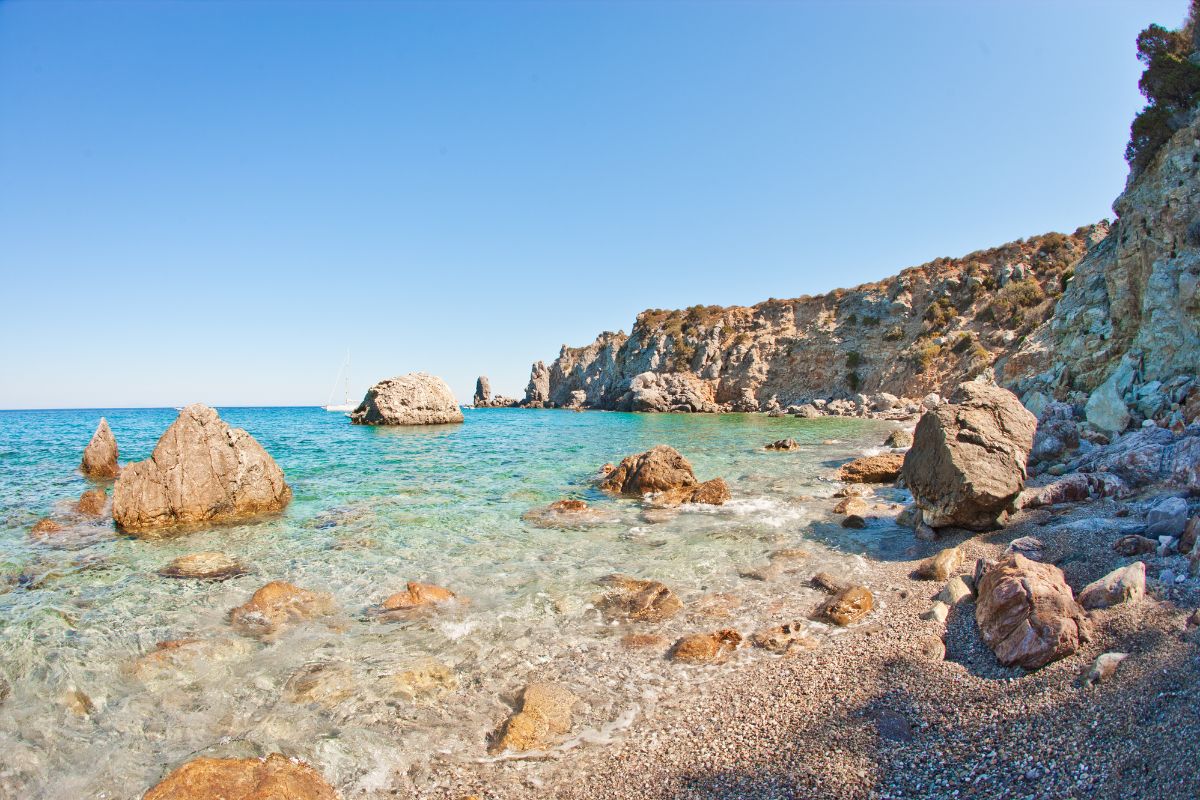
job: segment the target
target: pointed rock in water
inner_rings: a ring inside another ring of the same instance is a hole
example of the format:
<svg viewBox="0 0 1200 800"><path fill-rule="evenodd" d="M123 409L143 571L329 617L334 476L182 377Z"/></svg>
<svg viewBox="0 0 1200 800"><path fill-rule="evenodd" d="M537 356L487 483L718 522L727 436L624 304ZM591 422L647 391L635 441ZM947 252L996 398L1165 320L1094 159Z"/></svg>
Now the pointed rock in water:
<svg viewBox="0 0 1200 800"><path fill-rule="evenodd" d="M115 478L119 473L117 443L105 418L102 417L89 443L84 450L81 466L82 473L86 476L96 478Z"/></svg>
<svg viewBox="0 0 1200 800"><path fill-rule="evenodd" d="M530 684L524 689L521 710L510 717L489 751L494 754L507 750L522 751L544 748L552 743L554 737L569 732L572 724L572 710L579 698L564 687L549 683L538 682Z"/></svg>
<svg viewBox="0 0 1200 800"><path fill-rule="evenodd" d="M396 593L388 597L383 601L382 606L385 610L390 611L408 610L430 606L450 601L456 597L455 593L447 589L435 585L416 582L408 582L405 591Z"/></svg>
<svg viewBox="0 0 1200 800"><path fill-rule="evenodd" d="M164 577L219 581L246 574L247 570L243 564L236 559L222 552L201 552L178 557L158 571Z"/></svg>
<svg viewBox="0 0 1200 800"><path fill-rule="evenodd" d="M102 488L97 488L83 492L76 506L78 513L90 516L100 516L103 512L107 499L107 492Z"/></svg>
<svg viewBox="0 0 1200 800"><path fill-rule="evenodd" d="M681 638L674 645L669 655L672 660L699 663L713 663L725 660L740 644L743 638L737 631L730 629L722 629L712 633L687 635Z"/></svg>
<svg viewBox="0 0 1200 800"><path fill-rule="evenodd" d="M1012 393L998 387L975 382L960 384L950 403L941 405L923 415L916 429L913 446L903 458L903 478L922 514L924 523L934 528L953 526L983 531L996 526L1000 516L1022 490L1026 474L1026 462L1032 443L1037 420Z"/></svg>
<svg viewBox="0 0 1200 800"><path fill-rule="evenodd" d="M1090 610L1107 608L1123 602L1136 602L1145 596L1145 581L1146 567L1144 562L1139 561L1113 571L1081 590L1078 597L1079 604L1084 608Z"/></svg>
<svg viewBox="0 0 1200 800"><path fill-rule="evenodd" d="M892 483L898 478L904 462L904 455L887 453L879 455L862 457L854 460L842 466L839 472L839 479L848 483Z"/></svg>
<svg viewBox="0 0 1200 800"><path fill-rule="evenodd" d="M174 526L234 521L281 510L290 502L292 494L278 465L254 438L242 429L232 428L220 419L216 411L202 404L185 407L159 440L149 460L126 465L114 485L113 518L121 529L136 535L151 535L158 530Z"/></svg>
<svg viewBox="0 0 1200 800"><path fill-rule="evenodd" d="M1061 570L1053 565L1029 560L1017 552L985 568L977 581L976 619L983 639L1004 666L1020 666L1031 671L1073 653L1088 636L1088 627L1085 613L1076 602Z"/></svg>
<svg viewBox="0 0 1200 800"><path fill-rule="evenodd" d="M266 636L276 633L283 627L293 622L312 619L332 613L334 609L332 596L327 593L309 591L283 581L273 581L258 589L248 602L230 611L230 623L241 633L254 636Z"/></svg>
<svg viewBox="0 0 1200 800"><path fill-rule="evenodd" d="M464 421L464 417L449 386L439 377L425 373L417 372L382 380L371 387L360 404L349 416L354 424L369 425L418 425L460 423Z"/></svg>
<svg viewBox="0 0 1200 800"><path fill-rule="evenodd" d="M176 769L143 796L143 800L276 800L338 800L338 794L313 767L301 761L294 760L274 752L264 759L253 758L235 759L197 758Z"/></svg>
<svg viewBox="0 0 1200 800"><path fill-rule="evenodd" d="M485 376L478 376L476 386L473 398L473 405L477 407L484 407L490 403L491 397L490 380Z"/></svg>

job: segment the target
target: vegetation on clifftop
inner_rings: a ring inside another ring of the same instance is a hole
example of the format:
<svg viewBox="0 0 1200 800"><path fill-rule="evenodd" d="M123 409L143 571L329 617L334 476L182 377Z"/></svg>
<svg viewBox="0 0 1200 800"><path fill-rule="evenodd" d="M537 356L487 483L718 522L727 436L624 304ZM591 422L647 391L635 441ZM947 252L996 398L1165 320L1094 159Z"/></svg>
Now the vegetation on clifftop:
<svg viewBox="0 0 1200 800"><path fill-rule="evenodd" d="M1180 30L1171 31L1159 25L1151 25L1140 33L1137 40L1137 56L1146 66L1138 86L1148 103L1132 122L1130 139L1125 154L1133 175L1140 174L1170 137L1187 123L1187 116L1200 100L1200 66L1197 62L1197 22L1200 15L1200 0L1192 0L1187 20Z"/></svg>

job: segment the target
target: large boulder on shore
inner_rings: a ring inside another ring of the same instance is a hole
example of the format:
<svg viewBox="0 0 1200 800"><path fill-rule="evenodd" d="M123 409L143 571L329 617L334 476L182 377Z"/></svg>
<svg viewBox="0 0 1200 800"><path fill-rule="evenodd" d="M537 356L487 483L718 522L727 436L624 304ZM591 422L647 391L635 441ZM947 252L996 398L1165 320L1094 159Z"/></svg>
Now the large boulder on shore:
<svg viewBox="0 0 1200 800"><path fill-rule="evenodd" d="M260 800L275 798L282 800L337 800L338 794L314 768L305 763L274 752L265 758L222 759L203 757L192 760L173 771L162 781L145 794L143 800Z"/></svg>
<svg viewBox="0 0 1200 800"><path fill-rule="evenodd" d="M81 465L81 472L86 476L94 478L115 478L119 472L118 459L118 447L114 436L105 418L102 417L89 443L84 450Z"/></svg>
<svg viewBox="0 0 1200 800"><path fill-rule="evenodd" d="M202 404L193 404L183 409L158 442L150 458L125 466L115 484L113 496L113 517L119 528L136 534L174 526L234 521L265 513L281 511L290 501L292 494L278 465L254 438L244 430L231 427L220 419L216 411Z"/></svg>
<svg viewBox="0 0 1200 800"><path fill-rule="evenodd" d="M349 416L354 424L374 425L416 425L458 423L463 422L464 416L449 386L438 376L417 372L382 380L371 387L360 404Z"/></svg>
<svg viewBox="0 0 1200 800"><path fill-rule="evenodd" d="M983 639L1002 664L1033 670L1073 653L1087 637L1087 622L1084 610L1077 604L1061 570L1053 565L1030 560L1016 552L985 571L979 580L976 619Z"/></svg>
<svg viewBox="0 0 1200 800"><path fill-rule="evenodd" d="M923 415L916 428L913 445L904 458L902 476L922 513L923 522L933 527L953 526L984 531L995 526L1000 516L1022 490L1026 476L1026 463L1038 421L1011 392L993 385L971 382L961 384L948 403L940 405Z"/></svg>
<svg viewBox="0 0 1200 800"><path fill-rule="evenodd" d="M660 504L673 505L684 503L697 503L721 505L731 497L724 479L718 478L702 483L698 481L691 465L684 456L670 446L659 445L648 451L624 458L618 466L609 473L600 486L604 490L620 494L642 496L649 494L657 495Z"/></svg>

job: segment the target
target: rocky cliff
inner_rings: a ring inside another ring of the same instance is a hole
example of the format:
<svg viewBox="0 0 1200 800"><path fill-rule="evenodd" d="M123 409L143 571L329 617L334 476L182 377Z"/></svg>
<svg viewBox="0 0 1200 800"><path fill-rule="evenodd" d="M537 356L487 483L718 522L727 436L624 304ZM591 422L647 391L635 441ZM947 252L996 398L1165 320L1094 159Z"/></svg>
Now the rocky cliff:
<svg viewBox="0 0 1200 800"><path fill-rule="evenodd" d="M824 399L882 392L914 396L945 390L995 367L999 370L1022 347L1024 338L1048 320L1083 254L1106 239L1107 223L1083 227L1070 235L1052 233L955 258L940 258L882 281L812 297L766 301L751 307L696 306L678 311L651 309L639 314L630 334L606 332L585 348L564 347L549 366L534 364L525 405L629 410L754 411Z"/></svg>

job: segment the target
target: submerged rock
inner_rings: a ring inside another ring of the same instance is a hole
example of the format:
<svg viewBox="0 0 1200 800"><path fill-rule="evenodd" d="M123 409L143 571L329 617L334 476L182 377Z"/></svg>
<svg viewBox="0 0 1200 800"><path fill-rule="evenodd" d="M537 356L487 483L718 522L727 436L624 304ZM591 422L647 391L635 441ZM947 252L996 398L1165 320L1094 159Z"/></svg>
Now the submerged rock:
<svg viewBox="0 0 1200 800"><path fill-rule="evenodd" d="M795 650L809 650L819 648L819 642L808 633L806 624L800 622L777 625L757 632L752 635L750 641L753 646L779 654L783 654Z"/></svg>
<svg viewBox="0 0 1200 800"><path fill-rule="evenodd" d="M31 527L31 533L39 535L61 532L63 529L61 525L49 517L46 517L39 520Z"/></svg>
<svg viewBox="0 0 1200 800"><path fill-rule="evenodd" d="M713 663L722 661L740 645L742 638L737 631L730 629L722 629L711 633L687 635L679 639L672 648L669 656L672 660L697 663Z"/></svg>
<svg viewBox="0 0 1200 800"><path fill-rule="evenodd" d="M115 478L119 473L117 443L105 418L102 417L89 443L84 450L80 470L86 476L96 478Z"/></svg>
<svg viewBox="0 0 1200 800"><path fill-rule="evenodd" d="M363 400L350 416L352 423L366 425L416 425L460 423L465 419L449 386L439 377L425 373L410 373L380 381L368 390Z"/></svg>
<svg viewBox="0 0 1200 800"><path fill-rule="evenodd" d="M334 609L333 597L327 593L309 591L283 581L273 581L258 589L248 602L230 611L230 620L235 629L247 635L261 636L274 634L285 626L298 621L309 620L332 613Z"/></svg>
<svg viewBox="0 0 1200 800"><path fill-rule="evenodd" d="M305 763L274 752L265 758L223 759L203 757L192 760L175 770L145 794L143 800L257 800L338 800L338 794L323 778L317 770Z"/></svg>
<svg viewBox="0 0 1200 800"><path fill-rule="evenodd" d="M764 446L765 450L786 451L800 448L799 443L793 438L788 438L775 441Z"/></svg>
<svg viewBox="0 0 1200 800"><path fill-rule="evenodd" d="M453 669L446 665L431 661L401 671L391 676L390 681L394 693L411 702L418 703L430 702L444 695L457 690L459 686L459 680Z"/></svg>
<svg viewBox="0 0 1200 800"><path fill-rule="evenodd" d="M899 477L904 461L904 455L888 453L879 455L862 457L854 460L842 466L839 472L839 480L850 483L888 483L893 482Z"/></svg>
<svg viewBox="0 0 1200 800"><path fill-rule="evenodd" d="M107 499L107 492L102 488L97 488L83 492L76 506L76 510L81 514L89 516L100 516L103 512Z"/></svg>
<svg viewBox="0 0 1200 800"><path fill-rule="evenodd" d="M564 499L553 502L546 507L531 509L521 516L524 521L539 528L556 529L575 529L584 528L612 521L616 516L610 512L593 508L584 501L577 499Z"/></svg>
<svg viewBox="0 0 1200 800"><path fill-rule="evenodd" d="M620 618L641 622L660 622L674 616L683 608L683 604L671 589L658 581L641 580L621 575L612 575L599 579L601 584L610 588L595 604L602 613L611 618Z"/></svg>
<svg viewBox="0 0 1200 800"><path fill-rule="evenodd" d="M1032 561L1015 552L983 571L977 585L976 619L983 639L1002 664L1033 670L1073 653L1087 637L1087 624L1084 611L1076 602L1061 570L1053 565Z"/></svg>
<svg viewBox="0 0 1200 800"><path fill-rule="evenodd" d="M1078 597L1079 604L1084 608L1090 610L1107 608L1123 602L1136 602L1145 596L1145 583L1146 567L1144 562L1139 561L1124 567L1116 569L1081 590Z"/></svg>
<svg viewBox="0 0 1200 800"><path fill-rule="evenodd" d="M426 607L450 601L456 598L455 593L447 589L435 585L416 582L408 582L406 590L391 595L383 601L382 606L387 611L409 610Z"/></svg>
<svg viewBox="0 0 1200 800"><path fill-rule="evenodd" d="M158 571L163 577L221 581L248 573L245 566L235 558L220 552L202 552L178 557Z"/></svg>
<svg viewBox="0 0 1200 800"><path fill-rule="evenodd" d="M572 709L579 699L576 695L564 687L552 683L539 682L528 684L523 693L521 710L511 716L489 751L494 754L507 750L520 751L542 749L551 744L554 736L569 733L572 723Z"/></svg>
<svg viewBox="0 0 1200 800"><path fill-rule="evenodd" d="M146 535L171 526L234 521L281 510L290 502L292 494L278 465L256 440L244 430L231 427L220 419L216 411L202 404L185 407L159 440L149 460L126 465L114 485L113 516L119 528L137 535Z"/></svg>
<svg viewBox="0 0 1200 800"><path fill-rule="evenodd" d="M959 385L951 402L926 413L918 423L913 445L904 458L904 480L922 514L924 523L934 528L952 526L981 531L992 528L1023 487L1026 474L1026 463L1037 421L1012 393L997 387L973 382Z"/></svg>

